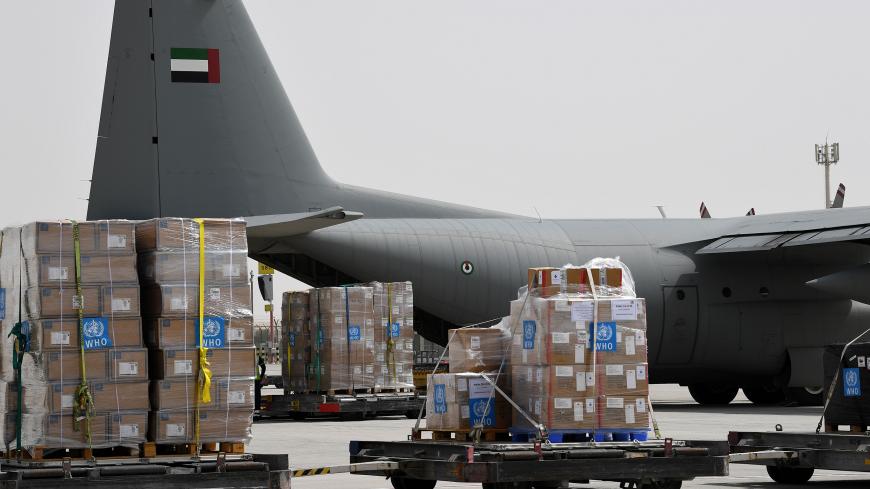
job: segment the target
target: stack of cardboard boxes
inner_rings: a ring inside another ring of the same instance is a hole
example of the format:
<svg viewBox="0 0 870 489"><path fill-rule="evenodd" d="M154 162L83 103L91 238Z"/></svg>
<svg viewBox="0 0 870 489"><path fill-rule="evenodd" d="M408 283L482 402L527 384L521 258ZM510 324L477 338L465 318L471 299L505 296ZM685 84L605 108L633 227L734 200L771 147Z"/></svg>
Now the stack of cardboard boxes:
<svg viewBox="0 0 870 489"><path fill-rule="evenodd" d="M551 430L628 431L642 432L648 429L648 390L645 301L625 294L631 288L622 286L622 269L614 267L568 267L530 270L528 292L512 304L510 323L514 333L511 354L513 394L515 400L532 417ZM534 428L521 413L514 413L514 428L521 430ZM589 284L591 275L596 293L594 297Z"/></svg>
<svg viewBox="0 0 870 489"><path fill-rule="evenodd" d="M369 286L373 288L373 302L374 324L375 369L374 386L377 391L404 391L413 390L414 337L413 320L413 288L411 282L370 282Z"/></svg>
<svg viewBox="0 0 870 489"><path fill-rule="evenodd" d="M199 443L249 441L254 405L255 349L253 345L253 322L247 263L246 225L242 220L204 219L204 243L200 252L200 223L192 219L158 218L136 224L136 238L142 287L142 308L145 319L145 335L149 349L151 409L148 440L160 443L190 443L196 441L196 413L199 412ZM203 311L202 344L207 350L206 356L211 372L210 403L197 401L200 361L200 331L199 324L201 292L204 306ZM201 265L204 281L200 281Z"/></svg>
<svg viewBox="0 0 870 489"><path fill-rule="evenodd" d="M3 230L0 258L0 282L4 311L2 322L3 349L2 378L8 384L5 440L15 446L19 428L22 447L93 448L136 444L146 440L148 407L148 352L143 346L139 286L136 268L134 224L126 221L102 221L74 223L66 222L37 222ZM84 392L78 388L84 382L92 400L92 407L79 412L79 419L73 418L74 404L85 403ZM15 343L21 352L20 377L13 366ZM6 338L17 333L16 342Z"/></svg>
<svg viewBox="0 0 870 489"><path fill-rule="evenodd" d="M282 297L282 348L282 375L285 389L295 392L305 392L308 388L306 365L310 363L311 351L308 326L309 322L309 291L298 291L296 292L285 292Z"/></svg>
<svg viewBox="0 0 870 489"><path fill-rule="evenodd" d="M309 291L309 337L311 344L311 357L307 367L307 386L309 391L318 392L342 391L348 393L372 390L374 382L375 360L373 306L373 291L372 287L350 286L313 289Z"/></svg>

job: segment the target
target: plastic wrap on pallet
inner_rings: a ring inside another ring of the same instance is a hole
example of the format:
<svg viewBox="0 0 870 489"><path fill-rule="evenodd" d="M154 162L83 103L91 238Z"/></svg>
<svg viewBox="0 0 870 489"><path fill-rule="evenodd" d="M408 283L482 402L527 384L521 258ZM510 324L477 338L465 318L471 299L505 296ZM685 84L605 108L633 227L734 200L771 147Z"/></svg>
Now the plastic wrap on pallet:
<svg viewBox="0 0 870 489"><path fill-rule="evenodd" d="M253 333L253 318L247 262L246 223L240 219L204 219L158 218L137 223L135 230L138 255L138 267L142 288L142 307L144 335L148 348L150 370L149 374L150 422L160 426L148 426L149 441L160 443L189 443L197 441L194 420L198 410L201 422L198 441L202 443L219 442L249 442L253 407L253 395L256 360ZM198 401L200 369L200 330L211 377L210 402ZM200 293L203 299L203 323L200 329Z"/></svg>
<svg viewBox="0 0 870 489"><path fill-rule="evenodd" d="M375 351L375 373L374 386L378 389L414 389L413 372L414 350L413 285L409 282L372 282L367 284L373 288L374 339Z"/></svg>
<svg viewBox="0 0 870 489"><path fill-rule="evenodd" d="M507 331L499 327L492 327L488 328L470 328L452 329L448 331L448 346L449 368L451 372L481 372L498 371L502 365L510 343L511 337Z"/></svg>
<svg viewBox="0 0 870 489"><path fill-rule="evenodd" d="M312 358L307 367L308 389L312 391L356 391L369 390L374 386L375 368L374 328L372 304L372 287L350 286L312 289L309 294L310 336L312 343Z"/></svg>
<svg viewBox="0 0 870 489"><path fill-rule="evenodd" d="M143 343L135 236L133 222L112 220L74 223L69 221L37 222L4 230L0 252L0 282L5 302L2 330L4 340L1 371L4 380L5 440L14 445L20 428L22 447L75 448L131 445L144 441L147 428L148 355ZM94 406L90 416L73 417L76 392L84 379ZM19 384L13 362L16 343L21 355L21 380ZM87 370L81 370L82 356ZM79 308L84 316L79 323Z"/></svg>
<svg viewBox="0 0 870 489"><path fill-rule="evenodd" d="M833 430L837 430L839 425L847 425L864 432L870 424L870 343L853 343L844 353L845 344L827 346L824 351L823 359L824 377L824 387L829 390L830 400L825 416L825 423ZM837 382L833 382L836 374Z"/></svg>
<svg viewBox="0 0 870 489"><path fill-rule="evenodd" d="M308 389L306 366L311 361L311 346L309 336L309 291L295 291L293 292L285 292L282 297L282 339L281 344L282 376L284 388L289 391L302 392Z"/></svg>
<svg viewBox="0 0 870 489"><path fill-rule="evenodd" d="M479 426L485 430L508 429L511 419L511 406L492 386L482 375L488 375L494 382L496 378L495 373L487 374L472 372L460 373L428 374L427 379L426 429L449 431L466 431ZM509 382L499 379L498 384L503 389Z"/></svg>
<svg viewBox="0 0 870 489"><path fill-rule="evenodd" d="M517 300L512 302L508 329L511 333L510 363L513 399L526 413L513 412L513 426L517 429L534 429L539 423L550 429L588 431L644 431L648 429L648 386L646 320L646 305L644 299L635 297L634 284L629 268L617 259L596 258L579 267L571 265L529 269L529 283L520 289Z"/></svg>

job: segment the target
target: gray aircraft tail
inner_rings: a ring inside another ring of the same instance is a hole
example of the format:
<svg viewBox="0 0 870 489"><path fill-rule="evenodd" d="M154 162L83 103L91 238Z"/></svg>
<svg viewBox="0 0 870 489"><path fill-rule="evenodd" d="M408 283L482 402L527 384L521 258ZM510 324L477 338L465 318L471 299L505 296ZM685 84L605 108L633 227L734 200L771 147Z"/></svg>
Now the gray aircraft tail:
<svg viewBox="0 0 870 489"><path fill-rule="evenodd" d="M294 194L299 188L336 186L320 165L246 11L240 0L126 0L116 1L87 218L147 218L157 216L246 216L285 213L300 210Z"/></svg>

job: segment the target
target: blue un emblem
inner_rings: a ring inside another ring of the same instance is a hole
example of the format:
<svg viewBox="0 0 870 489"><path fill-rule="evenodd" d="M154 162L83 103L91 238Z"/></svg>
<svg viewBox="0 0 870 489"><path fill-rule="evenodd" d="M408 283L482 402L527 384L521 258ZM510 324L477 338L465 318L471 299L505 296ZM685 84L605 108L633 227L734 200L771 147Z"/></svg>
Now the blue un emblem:
<svg viewBox="0 0 870 489"><path fill-rule="evenodd" d="M595 345L594 349L597 351L606 351L611 352L616 351L616 322L599 322L596 330L594 323L590 323L590 343L592 338L595 338Z"/></svg>
<svg viewBox="0 0 870 489"><path fill-rule="evenodd" d="M860 397L861 393L860 372L858 368L843 368L844 397Z"/></svg>
<svg viewBox="0 0 870 489"><path fill-rule="evenodd" d="M523 320L523 349L534 349L534 344L536 332L536 322L533 320Z"/></svg>
<svg viewBox="0 0 870 489"><path fill-rule="evenodd" d="M350 325L348 328L348 339L352 341L358 341L361 339L360 326L358 325Z"/></svg>
<svg viewBox="0 0 870 489"><path fill-rule="evenodd" d="M435 413L442 414L447 413L446 390L446 384L434 384L434 394L433 398L434 402L434 409Z"/></svg>

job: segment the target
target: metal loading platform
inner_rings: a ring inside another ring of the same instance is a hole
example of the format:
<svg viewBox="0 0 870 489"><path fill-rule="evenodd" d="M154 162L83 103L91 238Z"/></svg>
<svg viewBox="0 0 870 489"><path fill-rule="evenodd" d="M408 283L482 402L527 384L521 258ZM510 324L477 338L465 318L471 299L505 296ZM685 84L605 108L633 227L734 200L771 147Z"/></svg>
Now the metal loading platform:
<svg viewBox="0 0 870 489"><path fill-rule="evenodd" d="M616 481L624 488L647 489L678 489L684 481L700 477L728 475L727 445L723 442L674 441L666 440L641 442L562 443L470 442L419 440L394 442L372 441L353 441L349 444L351 464L391 463L387 469L372 465L370 470L360 467L356 474L390 477L393 486L398 489L431 489L437 481L481 483L486 489L559 487L566 482L587 482L591 480Z"/></svg>

